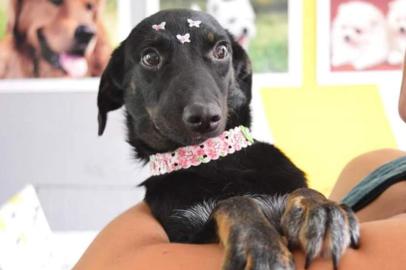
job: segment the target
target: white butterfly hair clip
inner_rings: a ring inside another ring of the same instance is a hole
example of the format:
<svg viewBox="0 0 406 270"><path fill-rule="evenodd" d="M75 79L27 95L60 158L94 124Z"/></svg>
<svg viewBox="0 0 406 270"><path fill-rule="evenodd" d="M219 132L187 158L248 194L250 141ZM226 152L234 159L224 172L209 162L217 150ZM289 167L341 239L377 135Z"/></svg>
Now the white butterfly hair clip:
<svg viewBox="0 0 406 270"><path fill-rule="evenodd" d="M187 33L183 35L178 34L177 36L176 34L176 38L183 44L185 43L189 43L191 42L190 39L190 35L191 34Z"/></svg>
<svg viewBox="0 0 406 270"><path fill-rule="evenodd" d="M195 21L191 19L187 19L188 24L189 22L189 27L191 28L193 27L200 28L201 21Z"/></svg>
<svg viewBox="0 0 406 270"><path fill-rule="evenodd" d="M161 24L156 24L152 25L152 28L156 31L165 30L166 23L165 21L163 22L159 23Z"/></svg>

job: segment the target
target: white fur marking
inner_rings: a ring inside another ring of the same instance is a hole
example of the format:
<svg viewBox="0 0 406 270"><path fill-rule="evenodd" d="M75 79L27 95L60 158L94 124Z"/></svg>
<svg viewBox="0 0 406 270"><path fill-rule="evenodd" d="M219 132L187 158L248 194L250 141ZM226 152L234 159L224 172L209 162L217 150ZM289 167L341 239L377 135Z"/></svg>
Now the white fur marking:
<svg viewBox="0 0 406 270"><path fill-rule="evenodd" d="M188 209L183 209L175 210L175 212L172 216L173 218L184 219L188 220L193 226L203 226L208 220L216 204L214 201L203 201L203 202L195 205Z"/></svg>

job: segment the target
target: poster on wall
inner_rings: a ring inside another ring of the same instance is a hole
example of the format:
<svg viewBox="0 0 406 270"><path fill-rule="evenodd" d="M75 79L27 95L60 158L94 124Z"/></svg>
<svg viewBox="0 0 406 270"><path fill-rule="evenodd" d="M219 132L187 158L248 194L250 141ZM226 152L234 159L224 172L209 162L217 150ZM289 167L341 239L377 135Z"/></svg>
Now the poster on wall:
<svg viewBox="0 0 406 270"><path fill-rule="evenodd" d="M45 78L72 78L95 77L100 76L110 56L112 49L117 43L117 0L96 0L92 1L72 0L67 1L59 0L0 0L0 79Z"/></svg>
<svg viewBox="0 0 406 270"><path fill-rule="evenodd" d="M406 0L369 0L365 1L353 0L318 0L317 32L318 40L318 79L321 84L330 83L346 84L357 83L378 83L390 79L397 79L400 75L406 43Z"/></svg>
<svg viewBox="0 0 406 270"><path fill-rule="evenodd" d="M205 11L214 16L220 23L225 28L232 34L234 38L248 53L251 59L254 73L257 78L253 81L262 86L285 85L291 85L299 82L301 63L300 49L301 45L301 1L295 0L295 5L291 5L289 0L187 0L160 0L160 9L181 8L190 8Z"/></svg>

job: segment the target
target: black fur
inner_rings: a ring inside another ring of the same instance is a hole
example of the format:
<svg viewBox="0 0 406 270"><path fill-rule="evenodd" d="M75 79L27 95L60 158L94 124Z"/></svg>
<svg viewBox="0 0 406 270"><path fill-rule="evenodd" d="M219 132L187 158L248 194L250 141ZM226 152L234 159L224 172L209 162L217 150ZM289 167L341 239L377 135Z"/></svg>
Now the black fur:
<svg viewBox="0 0 406 270"><path fill-rule="evenodd" d="M325 248L331 252L335 269L342 253L350 244L357 248L359 241L358 223L351 210L326 199L322 194L306 188L306 180L303 172L294 165L282 152L272 145L256 141L254 144L233 154L199 166L149 178L140 185L146 188L145 200L155 217L163 226L171 241L202 243L221 241L226 243L228 247L223 269L294 269L293 255L288 251L288 246L300 246L306 252L306 267L320 254L324 239L328 237L333 244ZM242 125L249 127L251 120L250 111L252 70L250 62L245 52L212 17L204 13L187 10L171 10L160 12L144 20L134 28L130 35L115 51L101 79L98 98L99 116L99 135L103 134L107 120L107 113L124 105L127 113L128 141L134 148L137 157L147 163L151 154L172 151L185 145L198 144L210 137L217 136L225 130ZM198 130L185 117L187 109L197 104L205 109L213 109L217 120L200 121ZM190 33L191 43L182 44L177 40L176 35ZM189 28L187 18L203 21L200 28ZM152 29L153 25L166 21L166 29L159 31ZM216 56L218 48L227 52L221 57ZM154 58L152 67L143 60Z"/></svg>
<svg viewBox="0 0 406 270"><path fill-rule="evenodd" d="M172 242L190 242L194 237L193 233L199 231L200 228L188 226L189 230L185 230L185 224L176 222L172 217L174 209L187 209L203 201L211 200L218 201L234 196L247 194L276 195L285 194L305 185L303 173L299 170L274 146L256 141L254 145L230 156L195 167L165 175L152 177L146 180L143 184L146 188L146 195L145 200L151 208L154 215L164 227Z"/></svg>
<svg viewBox="0 0 406 270"><path fill-rule="evenodd" d="M99 113L99 134L103 133L107 117L107 112L125 105L127 112L128 140L141 160L147 161L149 155L159 152L167 152L193 141L189 138L175 138L177 134L170 134L172 130L157 130L148 109L157 105L167 109L160 116L176 115L164 120L171 125L185 134L184 127L179 127L180 117L176 118L177 110L186 104L197 95L204 99L217 98L221 99L220 94L228 101L224 106L227 110L224 127L221 131L241 125L249 126L251 121L249 105L251 98L251 64L245 52L218 24L213 18L206 14L192 11L178 10L160 12L142 21L114 53L108 66L102 77L98 99ZM237 195L250 194L263 194L270 195L285 194L306 185L304 174L280 151L272 145L256 141L255 144L232 155L195 167L159 176L151 177L141 184L146 188L145 200L151 208L152 212L165 229L171 241L180 242L190 242L197 228L184 229L188 227L173 216L175 210L188 209L197 204L207 200L217 201ZM163 48L167 61L159 72L144 71L140 66L140 55L147 45ZM209 62L205 57L218 40L224 40L231 45L232 55L230 62L221 66ZM191 32L191 44L180 44L175 37L176 33ZM203 21L200 29L189 29L186 22L187 17ZM166 20L166 30L156 33L151 26ZM217 40L211 41L207 38L210 32ZM208 87L217 88L214 92L206 91ZM165 37L165 41L157 40L157 36ZM186 100L181 97L190 91ZM182 76L180 80L176 80L176 76Z"/></svg>

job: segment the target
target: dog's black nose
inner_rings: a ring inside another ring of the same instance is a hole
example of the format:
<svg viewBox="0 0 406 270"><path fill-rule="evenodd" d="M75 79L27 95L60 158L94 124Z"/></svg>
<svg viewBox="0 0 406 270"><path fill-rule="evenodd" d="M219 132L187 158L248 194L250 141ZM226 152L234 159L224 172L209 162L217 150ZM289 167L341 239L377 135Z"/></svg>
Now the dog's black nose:
<svg viewBox="0 0 406 270"><path fill-rule="evenodd" d="M193 131L201 133L206 133L215 130L219 126L221 118L221 112L220 107L216 105L211 103L207 104L194 103L185 107L183 113L183 120L187 127Z"/></svg>
<svg viewBox="0 0 406 270"><path fill-rule="evenodd" d="M75 40L80 44L88 44L95 34L95 30L94 30L88 26L84 25L79 25L76 29L74 35Z"/></svg>

